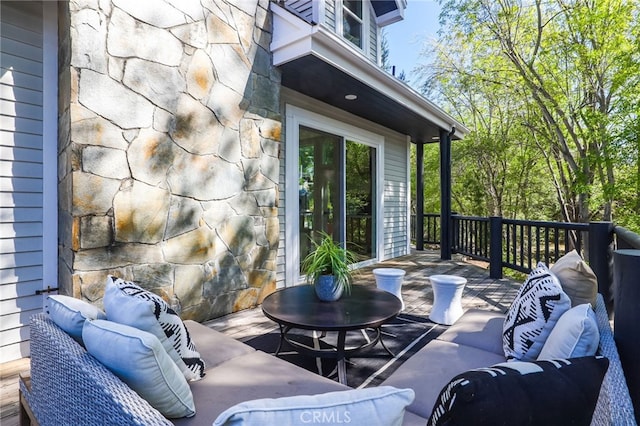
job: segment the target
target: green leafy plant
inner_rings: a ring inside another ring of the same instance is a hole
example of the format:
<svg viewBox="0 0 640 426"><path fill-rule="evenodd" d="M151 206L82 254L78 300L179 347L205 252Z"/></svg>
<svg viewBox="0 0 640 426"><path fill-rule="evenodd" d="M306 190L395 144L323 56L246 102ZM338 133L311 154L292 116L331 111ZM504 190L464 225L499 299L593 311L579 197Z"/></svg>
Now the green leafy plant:
<svg viewBox="0 0 640 426"><path fill-rule="evenodd" d="M302 263L302 271L306 276L308 284L314 284L319 276L326 275L334 275L335 285L342 285L348 294L351 288L352 278L355 272L350 265L356 263L357 259L356 255L345 247L340 244L335 242L329 234L322 232L320 234L321 238L319 242L311 239L313 247L312 251L306 256Z"/></svg>

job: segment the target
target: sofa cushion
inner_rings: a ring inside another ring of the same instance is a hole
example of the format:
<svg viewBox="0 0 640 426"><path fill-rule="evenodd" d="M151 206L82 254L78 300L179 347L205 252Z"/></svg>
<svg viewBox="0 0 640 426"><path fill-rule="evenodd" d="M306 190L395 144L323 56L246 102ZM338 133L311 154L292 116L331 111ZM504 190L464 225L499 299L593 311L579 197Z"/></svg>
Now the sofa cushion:
<svg viewBox="0 0 640 426"><path fill-rule="evenodd" d="M558 279L552 274L544 263L540 262L536 268L532 270L524 283L520 288L513 302L508 311L504 322L503 333L503 345L505 356L509 359L515 359L529 361L535 360L539 354L547 338L560 316L571 307L571 302L562 289Z"/></svg>
<svg viewBox="0 0 640 426"><path fill-rule="evenodd" d="M250 353L255 352L254 348L235 339L192 320L185 320L184 323L192 340L196 346L206 367L205 372L233 358Z"/></svg>
<svg viewBox="0 0 640 426"><path fill-rule="evenodd" d="M392 386L399 388L412 388L415 392L415 401L406 409L427 419L441 389L453 376L469 369L483 367L505 361L504 355L445 341L433 340L406 361L380 385Z"/></svg>
<svg viewBox="0 0 640 426"><path fill-rule="evenodd" d="M471 309L466 311L460 319L436 339L441 340L477 348L504 356L504 352L502 340L502 335L505 315L499 312L480 309Z"/></svg>
<svg viewBox="0 0 640 426"><path fill-rule="evenodd" d="M211 424L222 412L235 405L248 400L267 398L277 398L298 395L309 395L349 389L349 387L332 380L316 374L261 351L255 351L233 358L207 371L207 375L201 380L189 383L191 388L198 413L193 420L189 419L174 419L174 425L191 425L195 421L200 424Z"/></svg>
<svg viewBox="0 0 640 426"><path fill-rule="evenodd" d="M589 303L586 303L572 308L562 315L551 332L544 345L538 358L540 360L582 357L595 355L598 348L600 336L594 311Z"/></svg>
<svg viewBox="0 0 640 426"><path fill-rule="evenodd" d="M168 355L157 337L150 333L126 325L104 320L85 321L83 329L83 336L88 352L104 365L150 404L165 416L169 418L176 418L195 415L195 407L192 394L188 384L182 373Z"/></svg>
<svg viewBox="0 0 640 426"><path fill-rule="evenodd" d="M310 395L301 395L279 398L268 398L248 401L235 405L224 412L214 421L213 426L232 425L289 425L313 423L338 424L356 422L363 425L374 426L400 426L403 421L405 407L414 400L414 392L410 389L398 389L388 386L341 391Z"/></svg>
<svg viewBox="0 0 640 426"><path fill-rule="evenodd" d="M570 299L573 307L585 303L590 303L595 310L596 303L596 297L598 289L597 277L590 267L581 257L575 249L558 259L549 269L558 277L563 289Z"/></svg>
<svg viewBox="0 0 640 426"><path fill-rule="evenodd" d="M428 426L443 425L556 425L589 425L598 399L601 384L609 364L608 359L601 357L587 357L568 360L525 362L518 361L502 363L488 368L467 371L454 377L442 390L428 422Z"/></svg>
<svg viewBox="0 0 640 426"><path fill-rule="evenodd" d="M80 299L62 295L51 295L47 297L45 305L45 311L54 323L80 343L83 344L82 337L82 330L86 319L106 319L105 313L94 305Z"/></svg>
<svg viewBox="0 0 640 426"><path fill-rule="evenodd" d="M205 365L195 347L185 326L181 319L162 298L134 284L109 275L107 279L104 300L104 304L108 320L128 325L153 334L160 340L164 348L180 369L188 380L198 380L204 376Z"/></svg>

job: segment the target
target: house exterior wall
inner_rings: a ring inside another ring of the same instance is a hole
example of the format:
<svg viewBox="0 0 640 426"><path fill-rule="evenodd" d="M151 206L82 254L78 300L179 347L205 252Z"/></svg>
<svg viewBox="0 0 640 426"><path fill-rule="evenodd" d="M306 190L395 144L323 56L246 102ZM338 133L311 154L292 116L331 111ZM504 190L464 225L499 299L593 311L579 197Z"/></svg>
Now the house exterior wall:
<svg viewBox="0 0 640 426"><path fill-rule="evenodd" d="M384 207L384 220L383 248L377 260L383 260L407 254L409 253L409 244L408 211L409 207L408 174L410 169L407 136L391 130L376 123L366 120L337 108L304 95L298 92L283 87L281 91L281 110L284 111L285 105L289 104L362 129L379 135L384 138L384 156L383 160L384 174L384 188L382 192ZM296 267L286 260L286 246L288 242L284 233L286 217L283 197L279 206L279 217L281 230L277 261L277 287L296 285L285 281L287 275L286 267ZM281 154L280 175L281 194L285 193L284 189L291 181L286 179L285 170L285 159L287 155L297 155L297 153L288 153L283 143ZM288 124L283 118L283 135Z"/></svg>
<svg viewBox="0 0 640 426"><path fill-rule="evenodd" d="M341 3L336 0L284 0L284 7L309 23L314 23L323 25L340 36L338 21L340 11ZM377 64L378 63L379 39L380 30L376 20L376 15L370 4L371 3L367 3L363 6L368 10L365 13L365 18L363 23L366 31L363 35L367 47L363 49L367 58Z"/></svg>
<svg viewBox="0 0 640 426"><path fill-rule="evenodd" d="M410 166L408 156L408 142L406 137L390 139L385 145L384 192L385 207L384 212L384 251L383 258L388 259L400 256L408 253L409 243L409 202L410 198L409 187L409 174Z"/></svg>
<svg viewBox="0 0 640 426"><path fill-rule="evenodd" d="M370 60L377 64L379 63L378 51L379 43L379 38L380 30L377 25L376 20L375 14L372 9L370 9L369 18L369 26L368 30L369 44L368 56Z"/></svg>
<svg viewBox="0 0 640 426"><path fill-rule="evenodd" d="M59 121L60 265L59 269L61 292L100 304L108 273L132 280L170 300L177 295L184 318L201 321L258 304L275 286L279 230L278 217L281 123L279 104L280 74L270 63L271 20L268 0L186 0L178 2L150 2L74 0L60 4L60 116Z"/></svg>
<svg viewBox="0 0 640 426"><path fill-rule="evenodd" d="M335 32L337 28L336 4L336 0L325 0L324 5L324 24L333 31Z"/></svg>
<svg viewBox="0 0 640 426"><path fill-rule="evenodd" d="M42 311L42 296L35 292L48 286L57 287L57 204L56 200L57 68L57 23L56 4L51 2L16 2L2 1L0 5L0 51L2 55L0 106L0 248L0 363L20 358L29 355L29 322L32 315Z"/></svg>

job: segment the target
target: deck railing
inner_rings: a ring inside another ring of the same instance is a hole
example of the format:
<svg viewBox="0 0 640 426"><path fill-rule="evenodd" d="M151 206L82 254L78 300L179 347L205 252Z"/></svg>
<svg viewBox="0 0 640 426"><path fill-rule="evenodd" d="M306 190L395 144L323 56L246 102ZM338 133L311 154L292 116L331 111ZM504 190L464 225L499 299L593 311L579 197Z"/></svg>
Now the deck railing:
<svg viewBox="0 0 640 426"><path fill-rule="evenodd" d="M424 214L424 224L423 235L424 243L429 244L440 244L440 215L433 213ZM411 240L415 242L416 238L416 216L411 214Z"/></svg>
<svg viewBox="0 0 640 426"><path fill-rule="evenodd" d="M575 248L583 257L587 256L584 242L588 235L590 224L534 221L507 219L499 217L473 217L454 215L452 219L453 223L453 231L452 251L472 258L489 262L492 276L498 278L502 277L502 267L525 273L531 272L538 262L553 263L564 254Z"/></svg>
<svg viewBox="0 0 640 426"><path fill-rule="evenodd" d="M609 261L612 248L614 229L610 222L574 223L505 219L501 217L486 217L466 216L454 214L451 218L451 243L452 253L459 253L474 259L481 260L489 263L490 277L495 278L503 278L503 267L528 274L540 260L548 265L575 248L584 258L588 259L596 274L605 287L599 289L606 297L610 295L611 271ZM440 244L440 218L438 214L429 213L424 215L424 242L431 244ZM640 237L633 233L626 231L638 237L636 241L631 234L625 238L640 247ZM616 233L624 233L624 228L616 227ZM415 226L412 226L412 237L415 241ZM415 224L415 216L411 222Z"/></svg>
<svg viewBox="0 0 640 426"><path fill-rule="evenodd" d="M640 249L640 235L637 234L623 227L619 226L615 226L614 230L616 237L616 247L619 249Z"/></svg>
<svg viewBox="0 0 640 426"><path fill-rule="evenodd" d="M506 219L499 217L480 217L452 215L450 225L451 253L443 253L447 244L441 244L440 216L433 214L425 214L424 242L441 245L443 258L448 259L453 252L489 263L489 273L492 278L502 278L503 267L528 274L540 260L548 265L575 248L588 262L598 281L598 292L602 294L609 310L615 317L614 335L636 412L640 424L640 368L636 363L640 356L640 343L637 338L640 333L640 288L637 284L637 278L640 273L640 235L610 222L570 223Z"/></svg>

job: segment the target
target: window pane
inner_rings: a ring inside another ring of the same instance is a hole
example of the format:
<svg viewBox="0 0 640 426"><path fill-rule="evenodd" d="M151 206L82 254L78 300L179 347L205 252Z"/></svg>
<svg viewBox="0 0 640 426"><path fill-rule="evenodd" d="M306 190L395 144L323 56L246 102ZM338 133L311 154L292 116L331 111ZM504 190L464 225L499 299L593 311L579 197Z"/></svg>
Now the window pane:
<svg viewBox="0 0 640 426"><path fill-rule="evenodd" d="M359 255L359 260L366 260L376 257L376 204L375 193L376 160L375 148L347 140L346 147L346 165L345 169L346 177L346 240L348 248Z"/></svg>
<svg viewBox="0 0 640 426"><path fill-rule="evenodd" d="M360 0L344 0L343 5L344 3L344 7L350 11L359 18L362 19L363 15L362 14L362 1Z"/></svg>
<svg viewBox="0 0 640 426"><path fill-rule="evenodd" d="M343 20L343 36L352 43L358 47L362 48L362 24L349 14L345 13Z"/></svg>
<svg viewBox="0 0 640 426"><path fill-rule="evenodd" d="M301 126L299 144L299 164L300 170L299 193L300 225L300 260L302 261L312 249L310 238L319 238L319 232L324 232L333 236L336 241L340 239L340 222L342 217L340 200L341 194L339 167L341 160L342 137Z"/></svg>

